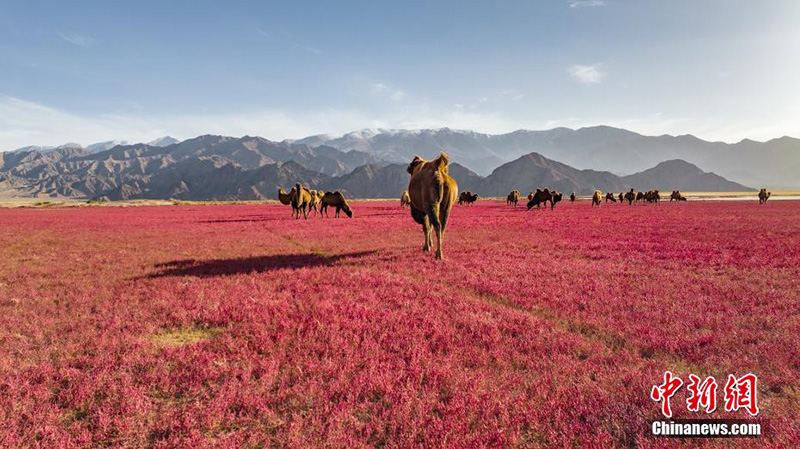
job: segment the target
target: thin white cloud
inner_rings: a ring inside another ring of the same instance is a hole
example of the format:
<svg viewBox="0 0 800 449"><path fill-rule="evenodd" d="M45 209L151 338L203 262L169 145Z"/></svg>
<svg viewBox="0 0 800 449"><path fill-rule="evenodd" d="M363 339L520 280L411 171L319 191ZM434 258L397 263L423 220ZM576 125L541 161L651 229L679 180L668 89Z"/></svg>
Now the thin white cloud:
<svg viewBox="0 0 800 449"><path fill-rule="evenodd" d="M67 42L73 45L82 47L87 48L92 46L97 42L94 38L87 36L75 33L69 32L63 32L56 29L56 34L62 39Z"/></svg>
<svg viewBox="0 0 800 449"><path fill-rule="evenodd" d="M380 97L388 98L394 101L400 101L404 99L406 95L404 91L393 87L383 83L373 83L370 87L373 95Z"/></svg>
<svg viewBox="0 0 800 449"><path fill-rule="evenodd" d="M281 41L294 47L316 55L321 55L322 51L316 47L300 43L294 40L290 34L284 31L279 30L275 33L265 30L262 28L257 28L257 33L273 41Z"/></svg>
<svg viewBox="0 0 800 449"><path fill-rule="evenodd" d="M568 3L570 7L576 9L586 7L599 7L607 5L604 0L570 0Z"/></svg>
<svg viewBox="0 0 800 449"><path fill-rule="evenodd" d="M500 91L497 95L500 99L514 102L522 100L525 96L521 91L514 89L508 89L506 90Z"/></svg>
<svg viewBox="0 0 800 449"><path fill-rule="evenodd" d="M322 51L314 47L300 44L296 43L292 44L297 47L313 54L318 55L322 54Z"/></svg>
<svg viewBox="0 0 800 449"><path fill-rule="evenodd" d="M596 84L601 82L605 75L604 73L599 70L598 65L582 65L574 65L568 68L568 72L575 81L585 84Z"/></svg>

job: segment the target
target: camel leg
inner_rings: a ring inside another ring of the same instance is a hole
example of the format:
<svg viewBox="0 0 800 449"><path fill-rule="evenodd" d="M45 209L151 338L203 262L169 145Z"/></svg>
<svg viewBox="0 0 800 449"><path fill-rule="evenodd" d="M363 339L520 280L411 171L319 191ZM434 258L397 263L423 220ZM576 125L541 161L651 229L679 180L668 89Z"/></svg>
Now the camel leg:
<svg viewBox="0 0 800 449"><path fill-rule="evenodd" d="M431 229L430 224L426 216L422 224L423 231L424 237L424 241L423 252L429 252L431 249Z"/></svg>
<svg viewBox="0 0 800 449"><path fill-rule="evenodd" d="M430 205L428 211L428 218L436 233L437 239L437 246L436 259L443 259L442 245L443 241L443 229L439 218L439 214L438 205Z"/></svg>

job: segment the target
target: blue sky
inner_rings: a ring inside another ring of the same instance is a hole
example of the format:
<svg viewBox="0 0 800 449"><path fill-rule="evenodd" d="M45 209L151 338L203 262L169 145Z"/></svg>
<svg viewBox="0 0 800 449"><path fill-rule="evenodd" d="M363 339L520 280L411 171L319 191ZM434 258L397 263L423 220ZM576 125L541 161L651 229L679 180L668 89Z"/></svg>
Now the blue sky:
<svg viewBox="0 0 800 449"><path fill-rule="evenodd" d="M762 140L800 132L800 2L724 0L692 1L600 0L402 1L139 1L135 2L0 0L0 151L30 144L50 145L73 141L85 144L105 140L145 141L168 134L185 139L199 134L258 135L277 140L321 133L338 134L364 128L400 128L447 127L496 133L517 130L609 124L648 134L692 134L711 140L737 141L746 137Z"/></svg>

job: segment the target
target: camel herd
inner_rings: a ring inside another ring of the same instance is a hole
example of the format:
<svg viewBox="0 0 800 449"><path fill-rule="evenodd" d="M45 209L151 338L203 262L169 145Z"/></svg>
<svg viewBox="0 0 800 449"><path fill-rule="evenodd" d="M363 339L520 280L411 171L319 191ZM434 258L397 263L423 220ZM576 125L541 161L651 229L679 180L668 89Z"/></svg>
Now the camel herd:
<svg viewBox="0 0 800 449"><path fill-rule="evenodd" d="M432 232L436 232L437 242L436 259L443 259L443 241L451 209L456 202L460 205L473 205L478 199L478 194L467 191L459 195L457 182L448 174L449 156L443 152L430 162L416 155L406 170L411 175L407 191L403 192L400 201L402 209L409 208L414 221L422 226L424 238L423 250L428 253L433 249ZM278 200L285 205L292 205L292 218L299 219L301 214L306 220L312 210L321 217L328 217L328 208L333 206L337 219L342 211L349 217L353 217L353 212L341 191L325 192L310 189L297 182L288 193L278 188ZM617 194L595 190L591 198L591 205L600 207L602 202L625 203L658 204L662 197L656 188L644 192L632 190ZM534 206L538 209L549 204L551 211L563 198L563 194L549 188L537 189L528 195L527 209L531 210ZM507 204L516 207L521 197L520 190L512 190L507 197ZM772 194L763 188L758 192L759 204L765 204ZM677 189L670 194L670 201L688 201ZM569 197L572 203L578 199L573 191Z"/></svg>
<svg viewBox="0 0 800 449"><path fill-rule="evenodd" d="M478 194L467 191L468 192L463 192L459 195L458 202L459 205L473 205L478 199Z"/></svg>
<svg viewBox="0 0 800 449"><path fill-rule="evenodd" d="M348 217L352 217L353 213L342 193L338 191L332 192L328 191L324 192L309 189L298 182L288 194L282 189L278 189L278 198L281 203L285 205L291 205L293 218L299 219L302 211L303 219L308 219L308 214L313 210L316 216L317 212L321 218L328 217L328 207L333 207L335 210L335 217L338 218L342 210Z"/></svg>

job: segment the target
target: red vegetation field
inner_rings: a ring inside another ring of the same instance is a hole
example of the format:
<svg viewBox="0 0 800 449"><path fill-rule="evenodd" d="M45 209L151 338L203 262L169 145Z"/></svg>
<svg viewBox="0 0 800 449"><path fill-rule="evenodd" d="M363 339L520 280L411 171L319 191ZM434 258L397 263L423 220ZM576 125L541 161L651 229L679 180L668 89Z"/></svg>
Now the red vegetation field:
<svg viewBox="0 0 800 449"><path fill-rule="evenodd" d="M800 202L696 202L650 206L559 204L554 211L527 211L491 201L454 208L442 262L421 251L423 233L396 201L354 203L355 219L292 221L288 206L181 206L0 211L0 447L97 445L152 446L535 446L668 446L687 441L649 437L649 422L660 417L660 405L648 397L667 369L687 380L688 373L716 377L721 389L728 374L758 374L760 415L766 435L757 440L706 440L699 443L792 446L800 440ZM671 401L677 417L707 417L687 412L685 386ZM721 406L710 417L751 418L746 412L726 413Z"/></svg>

